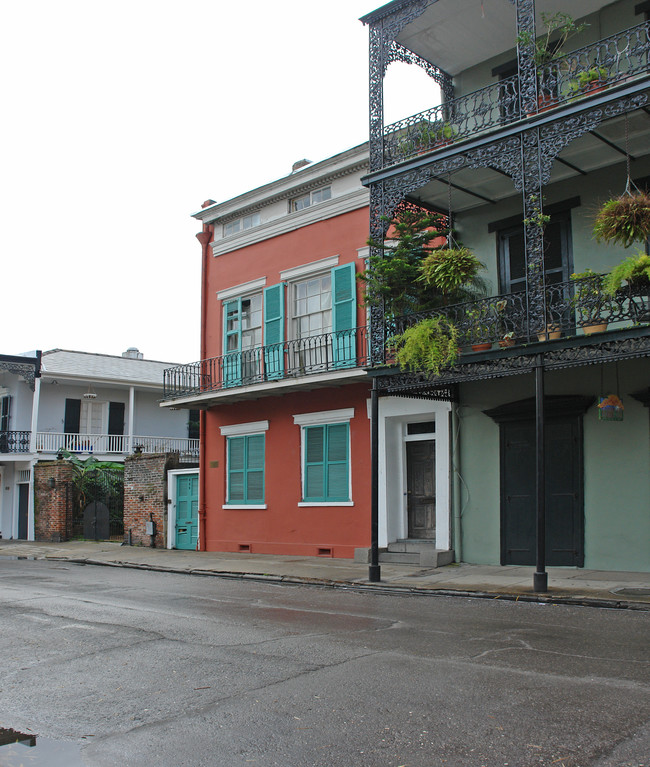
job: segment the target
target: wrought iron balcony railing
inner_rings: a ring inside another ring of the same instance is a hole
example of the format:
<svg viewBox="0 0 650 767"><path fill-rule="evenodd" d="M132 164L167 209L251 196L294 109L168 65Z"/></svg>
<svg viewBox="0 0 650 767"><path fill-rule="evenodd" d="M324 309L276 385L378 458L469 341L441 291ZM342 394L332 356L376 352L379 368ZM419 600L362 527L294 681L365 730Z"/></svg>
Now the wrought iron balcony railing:
<svg viewBox="0 0 650 767"><path fill-rule="evenodd" d="M0 453L29 453L31 431L0 431Z"/></svg>
<svg viewBox="0 0 650 767"><path fill-rule="evenodd" d="M164 399L173 399L256 384L362 367L367 363L366 327L338 331L230 353L201 361L164 370Z"/></svg>
<svg viewBox="0 0 650 767"><path fill-rule="evenodd" d="M537 69L538 89L538 103L534 111L524 112L521 105L521 89L519 76L515 75L385 127L383 133L383 152L384 168L416 156L446 147L453 143L514 122L532 114L575 101L649 71L650 67L650 20L556 58Z"/></svg>
<svg viewBox="0 0 650 767"><path fill-rule="evenodd" d="M471 302L444 307L436 314L442 314L457 327L459 346L465 348L480 345L490 349L494 343L504 347L554 339L563 336L589 335L609 329L617 329L650 323L650 284L634 291L624 287L612 296L603 291L603 274L547 285L544 305L537 313L529 305L526 291L494 296ZM398 318L388 324L389 334L400 334L408 327L431 315L422 313Z"/></svg>

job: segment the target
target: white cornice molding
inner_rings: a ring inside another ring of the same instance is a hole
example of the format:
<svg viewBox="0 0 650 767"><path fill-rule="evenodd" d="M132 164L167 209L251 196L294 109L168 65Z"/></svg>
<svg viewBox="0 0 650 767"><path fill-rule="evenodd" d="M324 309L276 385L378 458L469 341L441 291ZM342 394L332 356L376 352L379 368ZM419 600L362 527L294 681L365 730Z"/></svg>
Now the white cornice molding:
<svg viewBox="0 0 650 767"><path fill-rule="evenodd" d="M368 172L369 164L367 144L361 146L318 163L313 164L287 176L247 192L234 198L194 213L192 217L206 223L221 222L253 212L280 200L296 196L304 192L326 185L332 181L356 173L362 175Z"/></svg>
<svg viewBox="0 0 650 767"><path fill-rule="evenodd" d="M280 278L283 280L292 280L298 278L307 276L338 266L339 262L339 255L335 255L330 257L291 268L280 272Z"/></svg>
<svg viewBox="0 0 650 767"><path fill-rule="evenodd" d="M232 425L220 426L220 432L222 436L238 436L255 434L268 431L269 427L269 420L262 421L243 423Z"/></svg>
<svg viewBox="0 0 650 767"><path fill-rule="evenodd" d="M347 408L336 410L322 411L293 415L295 425L305 426L325 424L344 423L349 422L354 416L355 408Z"/></svg>
<svg viewBox="0 0 650 767"><path fill-rule="evenodd" d="M227 300L241 296L258 290L266 286L266 277L261 277L261 278L237 285L230 288L218 291L216 295L218 300Z"/></svg>
<svg viewBox="0 0 650 767"><path fill-rule="evenodd" d="M369 207L369 193L367 189L361 188L352 192L309 207L297 212L290 213L227 238L217 240L212 243L213 256L219 256L303 227L310 224L322 221L365 207Z"/></svg>

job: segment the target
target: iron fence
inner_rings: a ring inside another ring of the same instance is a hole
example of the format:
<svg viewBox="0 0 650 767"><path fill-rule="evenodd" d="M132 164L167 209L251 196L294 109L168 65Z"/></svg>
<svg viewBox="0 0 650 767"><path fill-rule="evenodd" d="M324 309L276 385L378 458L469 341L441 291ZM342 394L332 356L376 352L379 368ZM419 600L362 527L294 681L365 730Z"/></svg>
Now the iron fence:
<svg viewBox="0 0 650 767"><path fill-rule="evenodd" d="M0 431L0 453L30 453L30 447L31 431Z"/></svg>

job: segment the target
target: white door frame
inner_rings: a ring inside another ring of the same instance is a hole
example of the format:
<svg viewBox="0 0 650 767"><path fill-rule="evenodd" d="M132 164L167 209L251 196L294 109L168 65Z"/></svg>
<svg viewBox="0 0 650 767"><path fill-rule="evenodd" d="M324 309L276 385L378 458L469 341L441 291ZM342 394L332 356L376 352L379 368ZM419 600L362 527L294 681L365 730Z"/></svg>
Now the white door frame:
<svg viewBox="0 0 650 767"><path fill-rule="evenodd" d="M167 540L166 545L168 549L173 549L175 545L176 506L176 477L189 474L195 474L199 476L199 468L190 468L188 469L178 469L168 471L167 482L168 511L167 516ZM200 481L199 483L199 493L200 491Z"/></svg>
<svg viewBox="0 0 650 767"><path fill-rule="evenodd" d="M431 439L435 440L436 478L436 549L449 550L451 545L450 468L450 439L449 430L451 403L400 397L380 397L379 402L379 546L383 548L392 542L408 536L406 469L406 442L418 439ZM406 436L407 423L435 421L435 434Z"/></svg>

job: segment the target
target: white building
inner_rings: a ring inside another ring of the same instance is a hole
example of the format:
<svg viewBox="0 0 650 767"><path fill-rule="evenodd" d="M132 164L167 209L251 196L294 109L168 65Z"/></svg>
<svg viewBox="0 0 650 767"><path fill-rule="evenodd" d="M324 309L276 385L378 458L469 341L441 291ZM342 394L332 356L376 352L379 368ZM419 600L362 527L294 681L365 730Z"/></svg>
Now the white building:
<svg viewBox="0 0 650 767"><path fill-rule="evenodd" d="M198 418L194 412L161 410L158 404L163 392L163 370L174 363L145 360L137 349L129 349L121 356L117 356L56 349L17 356L0 355L0 538L34 539L33 467L37 461L54 459L62 448L85 458L91 454L101 460L121 461L131 452L179 452L183 461L198 461Z"/></svg>

